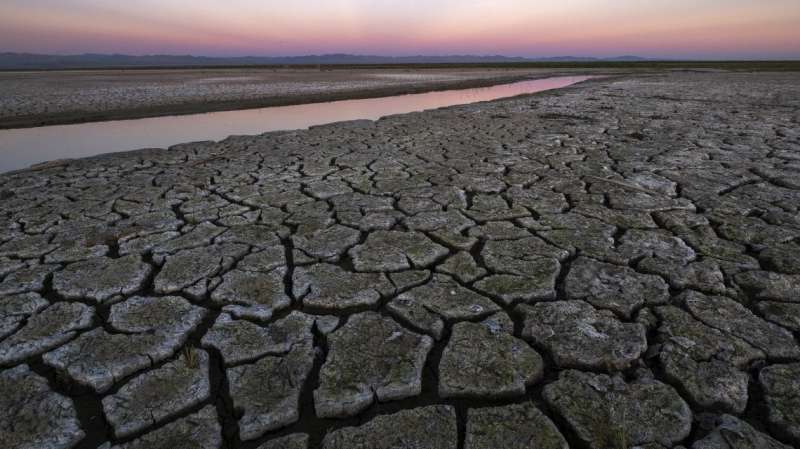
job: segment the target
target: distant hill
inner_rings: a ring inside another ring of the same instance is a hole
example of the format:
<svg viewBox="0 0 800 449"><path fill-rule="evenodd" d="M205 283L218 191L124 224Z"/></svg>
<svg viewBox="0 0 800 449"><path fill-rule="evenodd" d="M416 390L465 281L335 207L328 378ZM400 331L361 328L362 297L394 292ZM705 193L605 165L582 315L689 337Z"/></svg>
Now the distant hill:
<svg viewBox="0 0 800 449"><path fill-rule="evenodd" d="M214 57L183 55L152 55L138 56L115 54L54 55L6 52L0 54L0 70L21 69L47 69L125 67L160 67L269 65L395 64L462 63L509 63L532 62L580 62L603 61L643 61L647 59L634 56L622 56L614 58L598 58L565 56L561 57L535 58L511 57L499 55L478 56L474 55L418 56L393 57L389 56L334 54L279 57Z"/></svg>

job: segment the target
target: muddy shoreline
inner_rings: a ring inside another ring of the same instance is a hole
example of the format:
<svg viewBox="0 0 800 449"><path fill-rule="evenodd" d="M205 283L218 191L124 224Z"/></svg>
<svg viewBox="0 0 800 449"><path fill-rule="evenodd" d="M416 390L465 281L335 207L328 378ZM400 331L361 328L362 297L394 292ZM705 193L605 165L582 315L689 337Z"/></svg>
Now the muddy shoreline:
<svg viewBox="0 0 800 449"><path fill-rule="evenodd" d="M330 82L333 89L321 89L309 94L299 92L279 93L270 92L244 97L237 94L238 98L224 98L232 95L225 91L236 87L237 77L232 77L231 82L222 81L219 94L215 94L210 97L188 94L173 101L151 106L152 97L143 97L126 106L116 106L91 109L77 109L71 106L65 106L65 110L57 112L15 113L4 111L0 101L0 129L26 128L44 126L189 114L279 106L285 106L355 99L361 99L458 89L466 89L513 83L519 81L569 75L619 73L612 70L547 70L527 71L502 69L494 71L477 71L473 73L453 70L454 75L465 78L452 80L440 79L420 82L411 80L401 85L361 85L350 87L336 86L339 81L335 78L327 81L326 76L343 77L341 73L330 74L322 72L313 75L325 82ZM296 81L299 88L305 88L304 84L319 83L317 79L306 81L309 73L301 73ZM45 89L38 93L31 93L28 97L37 100L50 93ZM67 87L63 95L80 95L78 87ZM121 80L112 82L125 82L125 74L110 72L109 79L119 76ZM371 71L367 75L403 75L387 70L387 74ZM242 70L242 77L248 77L248 70ZM14 74L0 73L0 79ZM442 76L448 76L448 71L440 71ZM276 80L266 79L267 86ZM365 76L357 72L353 78ZM283 82L287 78L292 74L281 77ZM25 74L32 77L36 74ZM111 98L115 95L112 89Z"/></svg>

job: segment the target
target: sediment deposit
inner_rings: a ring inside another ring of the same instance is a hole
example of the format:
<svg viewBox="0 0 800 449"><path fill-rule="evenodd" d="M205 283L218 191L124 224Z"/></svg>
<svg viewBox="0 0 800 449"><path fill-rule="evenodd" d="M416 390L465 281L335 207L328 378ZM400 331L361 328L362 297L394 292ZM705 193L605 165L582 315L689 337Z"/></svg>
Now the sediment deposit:
<svg viewBox="0 0 800 449"><path fill-rule="evenodd" d="M486 86L571 72L567 70L498 68L488 69L361 69L339 68L322 70L310 66L307 68L170 69L94 70L38 72L0 72L0 129L118 119L123 119L300 104L359 98L379 97L439 90ZM579 74L597 70L578 70Z"/></svg>

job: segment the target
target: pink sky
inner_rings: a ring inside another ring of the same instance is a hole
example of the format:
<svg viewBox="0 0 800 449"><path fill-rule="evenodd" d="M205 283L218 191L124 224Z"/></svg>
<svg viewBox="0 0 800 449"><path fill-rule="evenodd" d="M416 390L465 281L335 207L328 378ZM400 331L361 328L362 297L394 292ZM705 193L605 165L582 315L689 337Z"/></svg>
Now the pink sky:
<svg viewBox="0 0 800 449"><path fill-rule="evenodd" d="M56 53L112 52L134 54L257 55L287 55L337 53L400 55L429 54L500 54L531 57L566 55L595 56L634 55L669 58L800 58L800 0L562 0L550 2L527 0L291 0L141 0L126 2L99 0L4 0L0 6L0 51Z"/></svg>

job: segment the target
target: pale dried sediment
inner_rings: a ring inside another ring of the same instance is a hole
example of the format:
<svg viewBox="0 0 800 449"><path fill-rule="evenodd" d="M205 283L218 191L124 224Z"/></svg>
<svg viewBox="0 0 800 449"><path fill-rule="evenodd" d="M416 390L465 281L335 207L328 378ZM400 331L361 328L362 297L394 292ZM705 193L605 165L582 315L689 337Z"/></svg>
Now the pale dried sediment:
<svg viewBox="0 0 800 449"><path fill-rule="evenodd" d="M6 379L0 446L74 447L86 432L88 442L123 448L306 447L395 447L402 442L427 448L528 446L564 449L564 440L588 447L694 448L797 446L800 277L800 187L795 179L800 168L800 85L795 74L673 73L600 80L551 93L297 131L248 136L76 160L0 176L0 378ZM90 416L105 403L108 420Z"/></svg>

